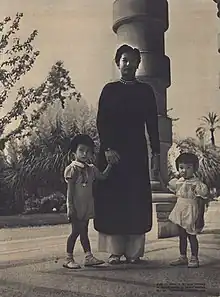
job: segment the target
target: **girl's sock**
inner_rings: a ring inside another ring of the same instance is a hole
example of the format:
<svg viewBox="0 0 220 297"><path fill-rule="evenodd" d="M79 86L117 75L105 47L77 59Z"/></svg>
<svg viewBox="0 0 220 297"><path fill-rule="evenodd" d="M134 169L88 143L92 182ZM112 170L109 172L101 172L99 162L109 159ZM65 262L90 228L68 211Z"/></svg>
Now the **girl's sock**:
<svg viewBox="0 0 220 297"><path fill-rule="evenodd" d="M89 251L85 253L85 257L87 258L93 256L92 252L90 251Z"/></svg>
<svg viewBox="0 0 220 297"><path fill-rule="evenodd" d="M196 256L192 255L191 258L193 260L198 260L198 256Z"/></svg>

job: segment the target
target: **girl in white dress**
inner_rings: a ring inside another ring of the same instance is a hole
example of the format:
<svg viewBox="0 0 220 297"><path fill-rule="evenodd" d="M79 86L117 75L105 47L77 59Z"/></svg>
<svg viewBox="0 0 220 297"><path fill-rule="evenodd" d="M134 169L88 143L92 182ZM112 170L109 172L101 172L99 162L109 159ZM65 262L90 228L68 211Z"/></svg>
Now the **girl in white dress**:
<svg viewBox="0 0 220 297"><path fill-rule="evenodd" d="M75 161L65 168L64 177L67 183L67 213L68 219L72 226L72 231L67 240L67 257L63 267L71 269L81 268L79 264L75 262L73 255L74 246L79 235L80 237L80 241L85 254L84 266L91 266L103 264L105 262L98 259L93 256L88 235L88 228L89 220L94 218L94 202L92 192L93 183L95 179L106 179L111 168L111 164L108 164L105 170L101 172L92 164L87 163L91 159L94 149L94 141L87 135L76 135L71 144L71 151L75 153Z"/></svg>
<svg viewBox="0 0 220 297"><path fill-rule="evenodd" d="M198 179L195 174L199 167L199 161L196 155L189 153L182 153L176 160L176 166L179 173L179 178L175 178L171 180L168 184L168 188L177 195L177 202L170 215L169 218L171 221L179 226L179 244L180 256L177 260L172 262L171 265L187 265L191 268L195 268L199 267L199 262L198 255L199 245L197 235L201 230L200 226L197 226L197 222L200 221L199 218L200 211L199 206L201 204L199 200L208 198L208 190L207 186ZM187 256L187 239L189 239L191 250L191 257L189 262Z"/></svg>

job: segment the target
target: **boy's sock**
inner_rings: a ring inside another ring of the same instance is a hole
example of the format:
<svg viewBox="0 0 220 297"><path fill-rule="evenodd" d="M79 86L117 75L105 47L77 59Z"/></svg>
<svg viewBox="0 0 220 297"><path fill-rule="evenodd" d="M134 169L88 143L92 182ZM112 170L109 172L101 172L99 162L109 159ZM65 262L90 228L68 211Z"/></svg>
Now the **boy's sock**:
<svg viewBox="0 0 220 297"><path fill-rule="evenodd" d="M67 253L67 258L66 256L67 260L72 260L73 258L73 253Z"/></svg>

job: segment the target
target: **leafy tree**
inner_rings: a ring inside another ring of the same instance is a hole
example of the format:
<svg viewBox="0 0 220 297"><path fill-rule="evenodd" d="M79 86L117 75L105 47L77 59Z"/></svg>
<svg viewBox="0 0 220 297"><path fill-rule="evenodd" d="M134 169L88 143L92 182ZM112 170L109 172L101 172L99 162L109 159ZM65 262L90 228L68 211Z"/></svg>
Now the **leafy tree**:
<svg viewBox="0 0 220 297"><path fill-rule="evenodd" d="M23 86L19 88L12 108L0 120L0 149L4 149L6 142L14 137L20 139L30 134L30 132L36 125L40 117L51 104L58 100L64 108L64 103L67 98L74 98L79 101L81 96L72 82L68 72L64 67L62 62L58 61L55 65L53 65L48 75L39 87L27 89ZM13 21L10 17L6 17L0 24L0 54L4 56L4 60L0 65L0 108L4 108L4 103L8 100L11 89L16 87L16 84L21 77L31 70L40 51L35 51L32 44L37 34L36 29L32 32L25 42L22 43L19 37L15 37L17 32L19 29L20 21L24 14L18 13ZM14 120L19 120L18 127L9 133L6 132L8 125Z"/></svg>
<svg viewBox="0 0 220 297"><path fill-rule="evenodd" d="M167 108L167 113L169 117L172 121L173 122L175 122L179 120L179 118L175 118L170 115L170 112L174 111L173 110L173 108L169 108L168 110Z"/></svg>
<svg viewBox="0 0 220 297"><path fill-rule="evenodd" d="M11 17L5 17L3 21L0 24L0 53L3 58L3 60L0 65L0 108L4 108L4 104L8 99L11 91L16 84L33 66L40 51L34 49L32 44L38 32L35 29L24 42L21 42L20 38L15 35L19 30L20 22L23 15L22 13L17 13L15 18L12 21ZM0 136L4 133L5 127L10 123L12 119L16 117L16 108L19 109L19 101L14 107L11 113L6 114L8 115L0 119ZM4 145L4 141L2 140L1 144Z"/></svg>
<svg viewBox="0 0 220 297"><path fill-rule="evenodd" d="M41 118L54 104L59 102L64 110L65 102L74 98L76 103L80 101L81 95L76 89L67 70L65 68L62 61L56 62L52 67L47 76L38 87L26 88L19 83L24 75L32 69L40 52L34 49L33 43L38 33L35 29L23 43L18 35L20 28L20 24L23 14L18 12L13 20L7 16L0 24L0 53L3 59L0 65L0 111L3 115L0 119L0 187L1 193L0 208L4 197L8 198L6 202L10 205L15 206L16 211L21 211L25 197L30 190L34 192L33 182L27 183L27 180L32 181L32 168L28 166L28 162L27 153L33 159L35 158L34 154L43 155L36 143L31 145L31 137L33 138L34 130L36 134L40 128L38 124ZM12 93L14 100L11 109L5 113L3 113L6 102L12 99ZM9 126L15 119L18 124L14 130L9 131ZM45 160L52 158L49 152ZM7 152L7 159L3 152L5 148ZM50 132L57 135L59 130ZM53 140L49 139L50 147ZM23 144L24 152L21 149ZM46 143L46 135L44 140ZM59 150L59 146L55 149ZM24 158L26 152L26 159Z"/></svg>
<svg viewBox="0 0 220 297"><path fill-rule="evenodd" d="M54 65L53 65L46 79L39 87L35 88L31 88L26 91L23 87L19 89L17 97L15 103L10 112L6 114L0 122L0 128L1 126L1 122L4 122L4 129L8 123L9 124L12 118L17 118L19 115L21 119L18 127L9 133L3 139L8 140L15 136L19 139L23 138L22 137L30 135L30 131L34 128L39 120L41 115L47 110L48 106L53 104L58 99L61 103L63 109L65 100L75 98L78 102L81 96L80 93L76 91L75 85L71 81L71 77L70 79L69 73L63 66L63 62L58 62ZM36 106L28 116L28 108L32 107Z"/></svg>
<svg viewBox="0 0 220 297"><path fill-rule="evenodd" d="M19 29L20 21L23 16L23 13L17 13L15 19L13 20L9 17L5 17L3 21L0 24L0 53L3 58L3 60L0 65L0 80L1 84L0 93L0 108L8 97L10 91L14 86L17 81L20 80L23 75L30 71L36 59L39 54L39 50L34 50L32 43L37 35L37 30L34 30L22 44L19 37L14 37Z"/></svg>

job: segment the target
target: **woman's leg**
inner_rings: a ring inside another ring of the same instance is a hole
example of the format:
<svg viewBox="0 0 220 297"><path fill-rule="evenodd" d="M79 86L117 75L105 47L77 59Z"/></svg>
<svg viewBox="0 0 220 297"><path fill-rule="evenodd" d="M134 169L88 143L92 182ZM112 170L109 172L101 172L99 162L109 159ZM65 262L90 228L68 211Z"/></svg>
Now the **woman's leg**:
<svg viewBox="0 0 220 297"><path fill-rule="evenodd" d="M125 235L108 235L107 246L108 244L108 251L110 254L108 261L109 264L120 264L121 261L120 260L123 255L124 255L126 248L126 241L127 239Z"/></svg>
<svg viewBox="0 0 220 297"><path fill-rule="evenodd" d="M115 256L122 257L125 252L126 236L120 235L107 235L108 239L107 238L108 252L111 254Z"/></svg>
<svg viewBox="0 0 220 297"><path fill-rule="evenodd" d="M100 233L99 232L98 243L98 248L100 252L105 252L110 254L108 261L109 264L118 264L120 263L120 259L125 253L126 236L122 235L111 235Z"/></svg>
<svg viewBox="0 0 220 297"><path fill-rule="evenodd" d="M144 256L145 240L145 234L141 234L143 235L128 235L127 238L126 244L125 257L126 257L128 262L135 263L139 260L139 258Z"/></svg>

